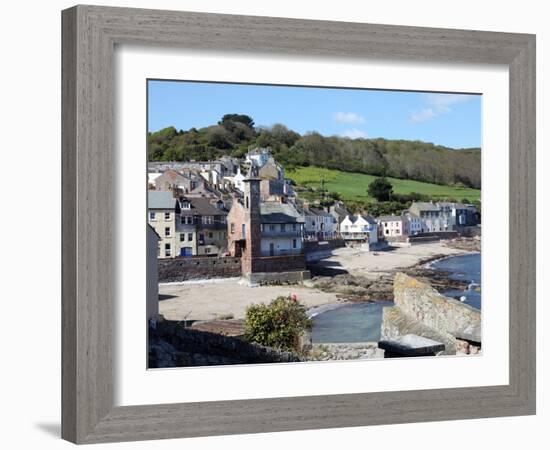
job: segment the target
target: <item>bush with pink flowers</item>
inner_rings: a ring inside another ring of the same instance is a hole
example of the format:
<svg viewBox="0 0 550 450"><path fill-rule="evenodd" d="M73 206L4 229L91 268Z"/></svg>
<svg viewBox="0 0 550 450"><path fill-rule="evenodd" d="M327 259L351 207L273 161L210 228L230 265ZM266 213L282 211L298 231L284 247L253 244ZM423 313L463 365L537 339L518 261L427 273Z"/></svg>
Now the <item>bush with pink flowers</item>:
<svg viewBox="0 0 550 450"><path fill-rule="evenodd" d="M311 321L307 316L305 306L299 302L296 295L293 294L288 297L280 296L273 300L269 305L263 304L253 304L247 307L245 318L245 337L248 341L275 348L290 351L297 350L300 335L305 331L311 328Z"/></svg>

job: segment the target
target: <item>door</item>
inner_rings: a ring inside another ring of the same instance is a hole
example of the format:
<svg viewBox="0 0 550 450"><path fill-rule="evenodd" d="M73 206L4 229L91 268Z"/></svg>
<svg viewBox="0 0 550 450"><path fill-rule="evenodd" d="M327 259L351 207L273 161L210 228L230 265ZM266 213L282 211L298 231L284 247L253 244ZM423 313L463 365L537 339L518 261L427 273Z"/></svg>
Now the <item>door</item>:
<svg viewBox="0 0 550 450"><path fill-rule="evenodd" d="M185 257L193 256L192 255L192 248L190 247L184 247L180 249L180 256Z"/></svg>
<svg viewBox="0 0 550 450"><path fill-rule="evenodd" d="M274 256L275 252L274 247L274 243L270 243L269 246L269 254L270 256Z"/></svg>

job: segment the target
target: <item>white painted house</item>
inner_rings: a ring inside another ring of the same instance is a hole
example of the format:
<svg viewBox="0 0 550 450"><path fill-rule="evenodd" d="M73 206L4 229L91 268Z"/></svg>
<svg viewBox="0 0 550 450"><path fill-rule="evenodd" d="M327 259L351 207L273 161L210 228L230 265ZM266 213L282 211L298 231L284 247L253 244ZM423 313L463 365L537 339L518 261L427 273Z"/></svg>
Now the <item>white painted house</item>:
<svg viewBox="0 0 550 450"><path fill-rule="evenodd" d="M403 216L389 215L387 216L381 216L377 218L378 225L382 228L382 235L386 238L399 237L409 235L408 222Z"/></svg>
<svg viewBox="0 0 550 450"><path fill-rule="evenodd" d="M245 158L245 162L251 165L255 165L255 166L260 168L264 166L268 161L271 154L269 148L256 148L247 153Z"/></svg>
<svg viewBox="0 0 550 450"><path fill-rule="evenodd" d="M378 225L375 219L368 215L361 215L353 216L347 215L340 224L340 234L345 240L352 241L363 241L369 244L374 244L378 242Z"/></svg>
<svg viewBox="0 0 550 450"><path fill-rule="evenodd" d="M235 188L242 192L244 192L244 182L245 177L241 172L240 166L239 168L238 166L237 173L232 177L232 182Z"/></svg>

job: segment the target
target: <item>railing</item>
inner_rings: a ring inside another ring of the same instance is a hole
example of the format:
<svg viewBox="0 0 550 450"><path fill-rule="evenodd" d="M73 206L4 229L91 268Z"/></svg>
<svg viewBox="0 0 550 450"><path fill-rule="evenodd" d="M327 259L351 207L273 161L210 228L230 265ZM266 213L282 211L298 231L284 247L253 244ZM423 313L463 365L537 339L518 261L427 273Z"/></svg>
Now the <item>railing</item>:
<svg viewBox="0 0 550 450"><path fill-rule="evenodd" d="M288 236L300 237L301 235L301 230L297 229L298 230L286 229L283 231L279 229L280 230L274 230L264 229L261 233L262 236L267 237Z"/></svg>
<svg viewBox="0 0 550 450"><path fill-rule="evenodd" d="M274 251L272 255L269 250L262 250L261 255L262 257L277 256L293 256L300 255L304 254L303 249L279 249Z"/></svg>

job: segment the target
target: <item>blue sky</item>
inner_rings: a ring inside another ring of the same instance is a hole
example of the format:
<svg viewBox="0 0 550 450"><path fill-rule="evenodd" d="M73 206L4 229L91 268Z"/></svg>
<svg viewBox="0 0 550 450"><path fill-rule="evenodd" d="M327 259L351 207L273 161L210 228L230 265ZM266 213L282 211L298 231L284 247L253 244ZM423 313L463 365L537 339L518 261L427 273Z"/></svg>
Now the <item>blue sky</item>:
<svg viewBox="0 0 550 450"><path fill-rule="evenodd" d="M148 85L148 131L155 131L168 126L174 126L178 129L200 128L216 124L224 114L231 113L247 114L254 119L256 126L270 126L279 122L301 134L314 131L326 136L337 135L353 138L357 137L418 140L454 148L481 147L481 95L445 94L357 89L340 89L212 83L149 80Z"/></svg>

